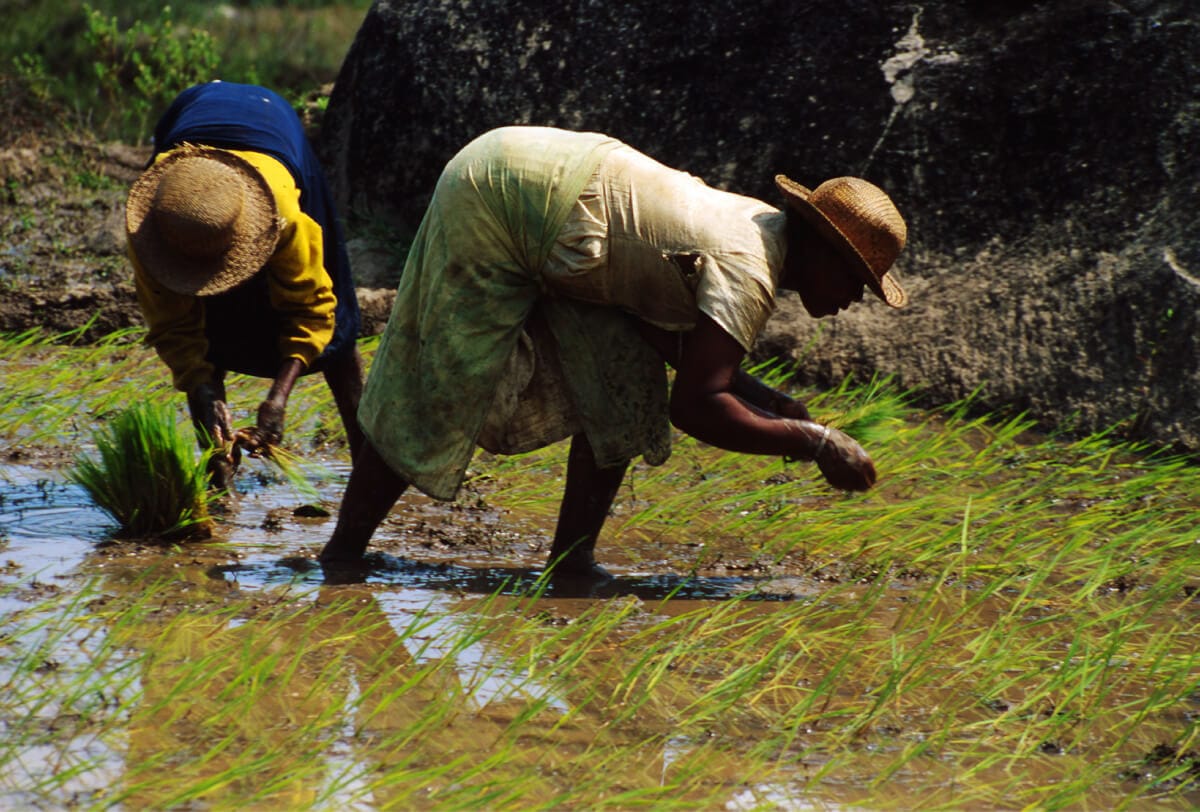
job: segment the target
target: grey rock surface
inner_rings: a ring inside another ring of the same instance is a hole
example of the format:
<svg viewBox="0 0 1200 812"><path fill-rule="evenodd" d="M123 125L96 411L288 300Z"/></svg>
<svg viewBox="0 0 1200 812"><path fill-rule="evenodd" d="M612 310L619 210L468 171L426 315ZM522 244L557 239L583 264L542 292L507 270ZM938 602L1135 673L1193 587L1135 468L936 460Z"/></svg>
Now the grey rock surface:
<svg viewBox="0 0 1200 812"><path fill-rule="evenodd" d="M842 173L864 176L890 191L909 224L910 243L897 267L913 302L904 312L867 302L834 319L813 321L786 295L755 352L794 358L800 378L825 384L847 375L891 374L931 403L955 400L977 391L980 408L1027 410L1044 425L1090 432L1117 424L1128 435L1192 450L1200 449L1200 366L1196 326L1200 286L1200 245L1194 224L1200 190L1195 146L1200 124L1200 10L1187 0L1108 2L866 2L862 0L718 0L696 3L582 0L553 4L520 0L376 0L344 64L324 120L320 148L344 207L390 223L400 234L415 227L442 165L463 143L495 125L527 123L603 131L719 187L778 203L770 178L780 171L809 186Z"/></svg>

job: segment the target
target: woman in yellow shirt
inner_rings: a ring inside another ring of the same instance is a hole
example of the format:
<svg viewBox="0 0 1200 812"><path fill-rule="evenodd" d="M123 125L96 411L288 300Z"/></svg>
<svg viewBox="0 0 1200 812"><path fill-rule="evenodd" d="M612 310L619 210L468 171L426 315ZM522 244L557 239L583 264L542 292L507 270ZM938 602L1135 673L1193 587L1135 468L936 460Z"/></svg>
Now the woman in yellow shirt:
<svg viewBox="0 0 1200 812"><path fill-rule="evenodd" d="M139 302L148 327L148 341L171 371L175 388L185 393L202 445L235 443L233 454L215 461L212 471L214 487L230 488L239 445L253 451L281 442L289 393L300 375L322 370L333 393L353 454L362 442L355 416L362 389L362 362L355 344L361 320L341 232L324 178L294 110L277 94L256 86L215 82L193 87L181 93L156 126L154 161L132 186L127 203L127 235ZM233 371L274 381L258 410L256 425L234 434L225 403L225 373Z"/></svg>

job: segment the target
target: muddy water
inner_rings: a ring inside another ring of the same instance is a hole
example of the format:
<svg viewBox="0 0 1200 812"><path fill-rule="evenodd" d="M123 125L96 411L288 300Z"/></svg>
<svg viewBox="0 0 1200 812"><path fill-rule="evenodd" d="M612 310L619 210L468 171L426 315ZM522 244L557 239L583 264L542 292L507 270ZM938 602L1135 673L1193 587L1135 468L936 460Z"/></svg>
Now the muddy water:
<svg viewBox="0 0 1200 812"><path fill-rule="evenodd" d="M402 588L424 602L441 593L522 593L537 582L546 559L553 524L542 518L479 507L445 505L412 493L406 495L372 541L372 567L362 580L363 584ZM266 470L248 461L238 480L239 494L220 511L218 536L213 543L188 544L184 554L190 563L207 566L209 576L252 589L286 584L311 589L326 582L313 559L332 531L336 506L349 471L342 461L323 461L312 465L309 480L317 487L317 495L301 493ZM164 549L111 540L113 524L79 487L66 482L63 470L0 463L0 585L67 584L72 578L87 577L97 550L123 551L117 560L137 564L142 557L159 558ZM566 602L629 595L653 601L670 597L689 609L692 602L737 597L764 600L792 600L817 594L817 586L801 578L782 575L773 578L678 574L662 557L659 546L634 537L602 551L606 564L619 576L614 584L591 587L583 595L576 586L549 585L544 595Z"/></svg>
<svg viewBox="0 0 1200 812"><path fill-rule="evenodd" d="M139 589L145 571L171 569L185 588L171 612L187 615L189 593L208 609L223 595L321 605L350 596L362 610L345 628L295 629L305 644L331 646L352 664L341 696L306 697L303 691L258 702L241 722L261 735L266 748L290 746L274 720L348 706L371 685L443 663L429 684L386 712L409 720L423 713L431 691L455 696L465 713L421 743L431 758L484 759L512 722L532 706L541 710L508 769L564 776L567 785L590 749L631 734L613 727L603 710L557 685L518 672L489 638L469 639L473 613L488 594L524 592L537 582L551 530L545 516L437 503L410 496L378 534L371 573L357 584L330 584L312 559L332 530L332 518L306 506L335 506L347 473L344 463L325 460L310 476L320 495L315 500L251 468L239 479L240 495L221 518L219 538L213 543L165 549L109 541L110 524L78 488L64 483L61 470L15 465L0 466L0 613L36 613L44 600L79 590L98 603ZM623 786L654 786L671 774L704 765L706 786L726 787L719 805L726 809L833 809L854 807L894 749L913 746L903 735L864 748L854 769L831 774L814 792L810 780L823 767L816 756L764 772L753 725L726 733L720 758L712 758L708 740L664 733L663 718L647 715L645 748L619 740L637 758L604 769L619 770ZM740 597L750 613L771 613L788 606L826 600L822 585L798 573L680 576L653 543L633 539L604 552L618 580L586 594L550 587L538 601L548 623L568 623L602 599L640 601L647 609L630 623L641 624ZM53 804L68 805L116 783L136 764L196 745L196 734L169 714L160 725L130 731L123 741L54 726L51 742L26 741L0 774L0 807L44 806L47 798L27 788L55 778ZM321 763L296 806L319 800L324 808L373 808L389 804L386 791L374 790L374 803L363 804L360 783L341 781L380 755L364 745L352 717L340 736L314 757ZM933 802L953 804L959 765L935 758L915 759L871 792L875 801L909 809ZM231 636L248 648L257 637L245 621L203 617L172 640L185 660L205 657L210 641ZM903 584L895 584L860 618L868 638L887 638L909 599ZM1171 718L1143 726L1130 752L1145 752L1200 712L1200 697ZM85 669L98 642L89 635L55 642L54 672ZM114 705L163 702L151 672L105 698ZM1086 770L1086 753L1047 755L1045 780ZM845 590L828 606L831 619L854 615L857 593ZM220 716L222 695L188 697L197 715ZM986 627L1005 615L999 600L980 604L973 626ZM973 781L1005 786L1007 766L1001 762L974 772ZM530 789L530 802L548 802L563 786L551 777ZM1114 775L1110 787L1096 787L1095 804L1122 797L1122 786ZM165 797L149 790L128 800L131 809L162 804ZM830 701L853 701L858 687L835 685ZM418 618L427 625L417 638L402 637L399 632ZM88 766L63 780L64 761ZM935 687L926 694L931 708L941 700ZM613 651L610 656L636 661L636 653ZM394 666L381 674L376 664L382 656ZM120 670L119 656L103 667Z"/></svg>
<svg viewBox="0 0 1200 812"><path fill-rule="evenodd" d="M220 513L218 537L212 542L165 548L111 540L112 524L79 487L65 481L63 469L0 464L0 613L28 615L36 627L41 605L83 612L66 597L78 590L101 602L139 589L145 573L169 569L185 587L172 610L186 612L187 584L197 596L229 589L231 597L260 591L274 600L319 604L354 594L377 625L399 629L419 615L428 624L417 645L405 640L409 669L449 658L453 661L446 689L476 714L476 731L453 734L469 741L495 739L522 706L537 703L551 719L567 715L572 700L507 669L485 640L448 649L438 642L459 640L478 601L493 593L522 594L538 582L551 530L537 517L516 517L484 508L463 509L410 495L375 537L372 571L353 585L329 585L313 558L332 530L333 518L311 507L335 506L349 470L342 462L321 462L310 475L320 495L302 494L248 462L238 482L240 494ZM60 732L54 744L15 745L20 753L0 769L0 807L45 804L46 797L16 787L52 781L60 785L51 798L84 798L118 782L130 763L191 744L174 738L185 734L163 730L153 735L131 731L129 747L111 746L95 735ZM673 596L673 611L682 612L708 601L744 595L756 589L755 581L733 577L688 578L668 572L637 572L628 560L654 560L655 553L626 549L615 569L622 575L614 585L581 591L549 586L542 600L549 622L566 623L600 599L627 596L652 602ZM57 673L86 672L95 639L47 640L52 651L46 667ZM559 746L580 754L595 740L605 721L593 718L588 725L560 734ZM325 754L327 776L354 769L353 748L334 746ZM664 772L689 751L689 742L679 738L654 757ZM33 699L28 712L42 714L56 728L63 709L55 702L40 710ZM68 781L60 778L63 757L90 765ZM131 689L145 705L154 696L153 681L144 677ZM759 597L769 600L793 599L787 579ZM343 808L337 796L355 797L354 785L334 791L334 808ZM190 697L192 702L219 712L217 699ZM12 676L11 665L0 666L0 685ZM270 740L269 708L262 725L264 738ZM350 657L364 663L372 655L359 652ZM154 794L143 800L154 806L163 799ZM376 646L375 653L395 644L384 641ZM109 697L118 705L134 697ZM446 743L444 748L457 751L463 745Z"/></svg>

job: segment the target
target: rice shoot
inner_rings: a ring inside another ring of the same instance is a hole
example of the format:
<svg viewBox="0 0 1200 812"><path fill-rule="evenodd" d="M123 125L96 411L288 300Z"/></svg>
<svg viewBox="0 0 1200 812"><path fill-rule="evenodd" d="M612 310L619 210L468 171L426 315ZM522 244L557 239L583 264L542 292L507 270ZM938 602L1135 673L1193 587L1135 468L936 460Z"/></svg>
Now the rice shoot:
<svg viewBox="0 0 1200 812"><path fill-rule="evenodd" d="M96 430L92 436L99 458L82 454L68 474L70 480L84 488L95 503L119 524L117 537L173 540L184 538L203 538L211 535L211 522L208 511L210 496L208 490L207 455L196 456L193 437L179 426L173 409L166 405L140 404L116 413L105 426Z"/></svg>
<svg viewBox="0 0 1200 812"><path fill-rule="evenodd" d="M269 445L257 456L272 463L286 482L303 497L311 499L319 499L319 493L306 476L302 466L303 458L279 445Z"/></svg>
<svg viewBox="0 0 1200 812"><path fill-rule="evenodd" d="M907 393L897 391L890 376L875 376L865 385L853 385L852 391L842 391L851 386L851 380L848 376L839 387L828 394L845 403L840 412L828 421L830 425L842 431L863 445L873 445L886 442L904 425L905 419L911 410Z"/></svg>

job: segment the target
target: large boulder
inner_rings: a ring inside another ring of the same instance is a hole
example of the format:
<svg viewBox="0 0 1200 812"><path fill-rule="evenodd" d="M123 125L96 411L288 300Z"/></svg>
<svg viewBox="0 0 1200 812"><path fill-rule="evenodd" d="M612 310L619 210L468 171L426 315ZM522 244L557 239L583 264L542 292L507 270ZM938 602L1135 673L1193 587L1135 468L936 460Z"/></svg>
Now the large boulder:
<svg viewBox="0 0 1200 812"><path fill-rule="evenodd" d="M415 227L442 165L463 143L495 125L529 123L605 131L716 186L778 202L771 179L779 171L807 184L844 173L864 176L890 191L909 223L909 245L897 267L913 303L901 312L870 301L834 319L811 321L790 295L784 297L756 352L794 358L801 376L823 384L853 372L894 374L901 385L921 389L927 402L955 400L976 392L980 407L1026 409L1046 425L1093 431L1117 424L1132 436L1200 450L1200 359L1196 304L1200 298L1200 245L1192 225L1200 198L1200 165L1193 149L1200 126L1200 17L1189 0L1095 2L914 2L851 0L713 0L697 3L499 0L376 0L349 52L325 116L320 147L343 205L403 232Z"/></svg>

